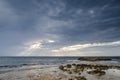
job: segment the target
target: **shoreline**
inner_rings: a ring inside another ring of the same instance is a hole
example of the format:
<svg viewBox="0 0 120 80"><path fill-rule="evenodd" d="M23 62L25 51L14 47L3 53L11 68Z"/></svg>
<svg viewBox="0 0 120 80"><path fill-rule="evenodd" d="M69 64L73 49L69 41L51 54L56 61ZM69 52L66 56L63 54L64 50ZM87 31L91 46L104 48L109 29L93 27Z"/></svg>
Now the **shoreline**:
<svg viewBox="0 0 120 80"><path fill-rule="evenodd" d="M85 61L76 60L74 61L70 60L69 62L64 63L60 65L31 65L18 68L11 68L13 69L12 71L1 74L0 75L0 80L119 80L120 78L120 64L119 64L115 61L87 61L89 60Z"/></svg>

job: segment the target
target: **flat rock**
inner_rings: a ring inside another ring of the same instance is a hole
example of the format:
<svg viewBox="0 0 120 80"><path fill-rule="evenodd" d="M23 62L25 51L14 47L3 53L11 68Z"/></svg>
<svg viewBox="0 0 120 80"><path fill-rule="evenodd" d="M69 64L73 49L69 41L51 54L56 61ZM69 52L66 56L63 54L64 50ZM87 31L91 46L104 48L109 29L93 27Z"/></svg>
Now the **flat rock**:
<svg viewBox="0 0 120 80"><path fill-rule="evenodd" d="M81 57L79 58L78 59L78 60L85 61L111 61L113 59L106 57Z"/></svg>

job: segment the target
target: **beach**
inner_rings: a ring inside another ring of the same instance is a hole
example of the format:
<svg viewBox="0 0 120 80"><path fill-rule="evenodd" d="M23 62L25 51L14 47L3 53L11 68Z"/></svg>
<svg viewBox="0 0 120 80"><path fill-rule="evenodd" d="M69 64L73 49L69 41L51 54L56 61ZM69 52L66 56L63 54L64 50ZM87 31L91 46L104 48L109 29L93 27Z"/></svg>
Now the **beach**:
<svg viewBox="0 0 120 80"><path fill-rule="evenodd" d="M9 66L4 67L2 65L0 68L0 80L119 80L120 78L120 62L116 60L101 60L95 61L83 60L79 60L76 58L73 59L69 58L66 59L62 58L61 60L64 59L63 62L62 62L51 64L52 63L53 63L52 58L51 60L52 62L50 63L48 64L33 64L33 63L28 65L26 64L23 65L18 67L19 66L14 67L16 66L9 67ZM59 58L57 62L58 62L60 59Z"/></svg>

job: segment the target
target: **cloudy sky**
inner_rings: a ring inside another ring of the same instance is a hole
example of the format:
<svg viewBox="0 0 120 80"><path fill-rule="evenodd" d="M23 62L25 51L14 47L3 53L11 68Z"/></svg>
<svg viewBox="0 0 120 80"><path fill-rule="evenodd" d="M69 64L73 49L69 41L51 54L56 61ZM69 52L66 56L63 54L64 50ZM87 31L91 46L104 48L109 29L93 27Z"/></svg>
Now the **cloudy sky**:
<svg viewBox="0 0 120 80"><path fill-rule="evenodd" d="M0 0L0 56L120 56L120 0Z"/></svg>

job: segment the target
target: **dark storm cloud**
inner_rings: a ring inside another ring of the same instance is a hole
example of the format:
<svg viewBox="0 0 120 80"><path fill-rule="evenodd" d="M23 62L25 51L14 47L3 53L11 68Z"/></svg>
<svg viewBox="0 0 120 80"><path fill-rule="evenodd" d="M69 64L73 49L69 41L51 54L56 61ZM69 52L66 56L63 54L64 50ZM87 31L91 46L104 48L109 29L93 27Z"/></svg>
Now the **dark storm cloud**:
<svg viewBox="0 0 120 80"><path fill-rule="evenodd" d="M46 43L42 43L44 47L48 47L52 46L52 48L56 48L68 45L76 44L80 43L101 42L105 42L116 41L120 40L120 4L119 6L120 2L119 0L1 0L0 3L0 44L4 46L0 46L1 51L0 55L6 53L5 55L8 55L8 52L5 51L7 50L11 50L11 55L15 55L18 53L13 53L16 48L16 52L21 50L21 48L19 49L23 44L28 42L40 39L41 40L47 40L51 39L55 40L55 42L51 44Z"/></svg>
<svg viewBox="0 0 120 80"><path fill-rule="evenodd" d="M62 38L67 41L73 42L75 41L80 42L84 41L91 42L97 41L98 42L110 41L119 40L120 38L119 31L120 33L120 5L117 3L120 3L118 0L106 0L102 1L94 0L77 0L71 1L73 0L69 0L66 5L67 5L66 11L63 12L62 15L58 16L57 17L64 20L73 20L74 24L73 22L74 25L68 26L63 26L61 29L61 27L55 31L52 31L57 34L65 36ZM77 11L79 11L79 12L78 14ZM80 12L79 10L80 10L82 11Z"/></svg>

